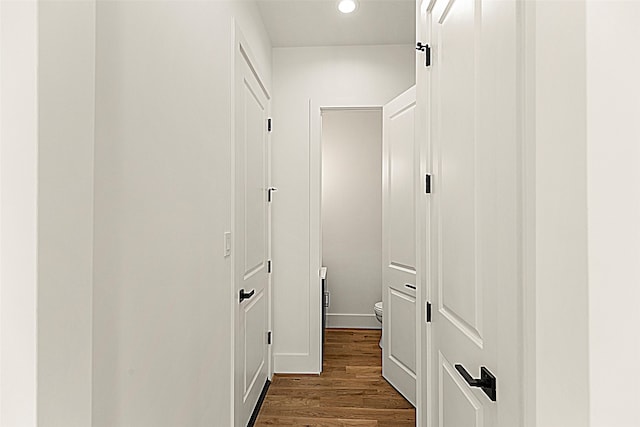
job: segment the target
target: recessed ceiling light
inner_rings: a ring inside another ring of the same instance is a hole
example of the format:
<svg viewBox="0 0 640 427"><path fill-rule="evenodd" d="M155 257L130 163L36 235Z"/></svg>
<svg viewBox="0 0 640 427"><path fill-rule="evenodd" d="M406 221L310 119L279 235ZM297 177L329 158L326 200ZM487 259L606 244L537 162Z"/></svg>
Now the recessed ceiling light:
<svg viewBox="0 0 640 427"><path fill-rule="evenodd" d="M355 11L357 7L357 1L355 0L340 0L338 4L338 10L341 12L346 14L351 13Z"/></svg>

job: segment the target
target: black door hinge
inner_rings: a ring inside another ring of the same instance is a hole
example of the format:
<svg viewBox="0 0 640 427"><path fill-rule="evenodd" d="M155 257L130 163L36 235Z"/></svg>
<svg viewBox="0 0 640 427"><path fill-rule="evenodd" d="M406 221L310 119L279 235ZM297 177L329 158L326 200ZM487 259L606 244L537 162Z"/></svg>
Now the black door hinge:
<svg viewBox="0 0 640 427"><path fill-rule="evenodd" d="M268 273L271 273L272 269L272 262L273 261L269 260L267 262L267 269Z"/></svg>
<svg viewBox="0 0 640 427"><path fill-rule="evenodd" d="M428 67L431 65L431 49L429 45L418 42L416 48L416 50L420 51L425 52L425 66Z"/></svg>
<svg viewBox="0 0 640 427"><path fill-rule="evenodd" d="M430 194L431 192L431 176L430 174L426 174L425 179L425 192L426 194Z"/></svg>
<svg viewBox="0 0 640 427"><path fill-rule="evenodd" d="M432 321L432 315L431 304L430 302L426 302L426 322L429 323Z"/></svg>
<svg viewBox="0 0 640 427"><path fill-rule="evenodd" d="M268 132L271 132L272 130L272 119L270 118L268 118L267 123L267 128Z"/></svg>
<svg viewBox="0 0 640 427"><path fill-rule="evenodd" d="M272 343L272 332L270 331L268 331L267 336L267 342L270 346Z"/></svg>
<svg viewBox="0 0 640 427"><path fill-rule="evenodd" d="M267 201L270 202L272 201L272 195L273 193L278 191L278 189L274 187L269 187L267 190Z"/></svg>

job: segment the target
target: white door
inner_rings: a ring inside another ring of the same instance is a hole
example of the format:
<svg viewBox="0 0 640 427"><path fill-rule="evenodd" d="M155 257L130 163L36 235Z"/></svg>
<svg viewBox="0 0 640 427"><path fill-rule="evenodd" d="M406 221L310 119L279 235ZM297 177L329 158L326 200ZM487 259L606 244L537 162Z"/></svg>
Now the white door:
<svg viewBox="0 0 640 427"><path fill-rule="evenodd" d="M520 188L519 137L517 131L518 98L516 66L516 2L477 0L432 0L426 12L427 39L432 51L428 97L430 101L429 124L433 181L430 199L430 289L433 306L430 383L431 405L427 412L433 427L515 427L521 425L520 354L518 301L520 245L519 230Z"/></svg>
<svg viewBox="0 0 640 427"><path fill-rule="evenodd" d="M269 309L268 276L269 235L268 194L269 160L267 131L268 109L269 98L251 64L246 46L242 42L236 47L235 74L235 141L234 228L235 232L233 253L235 297L235 347L234 352L235 374L235 425L245 427L248 422L269 374L269 355L267 338Z"/></svg>
<svg viewBox="0 0 640 427"><path fill-rule="evenodd" d="M409 401L415 405L416 400L416 261L415 206L414 191L415 187L414 158L414 114L416 97L415 88L411 88L383 107L383 274L383 376L390 383Z"/></svg>

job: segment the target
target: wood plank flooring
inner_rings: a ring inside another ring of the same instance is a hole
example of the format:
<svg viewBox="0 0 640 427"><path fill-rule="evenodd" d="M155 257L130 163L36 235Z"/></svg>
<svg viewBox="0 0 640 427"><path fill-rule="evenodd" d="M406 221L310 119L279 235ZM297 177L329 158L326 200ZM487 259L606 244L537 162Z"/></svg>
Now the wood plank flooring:
<svg viewBox="0 0 640 427"><path fill-rule="evenodd" d="M275 374L256 422L256 426L356 427L415 427L415 408L381 377L381 350L378 346L380 330L346 330L328 329L326 333L323 372L320 376L314 375L293 375Z"/></svg>

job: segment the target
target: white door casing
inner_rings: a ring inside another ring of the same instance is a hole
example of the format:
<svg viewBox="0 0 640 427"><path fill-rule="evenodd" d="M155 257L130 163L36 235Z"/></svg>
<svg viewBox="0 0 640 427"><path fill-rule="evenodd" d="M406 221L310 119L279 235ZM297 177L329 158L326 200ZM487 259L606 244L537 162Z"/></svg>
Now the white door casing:
<svg viewBox="0 0 640 427"><path fill-rule="evenodd" d="M429 412L429 400L430 396L429 387L431 378L430 351L430 323L427 323L427 304L431 299L429 284L429 267L430 255L429 251L430 207L430 195L426 194L425 181L426 175L431 173L429 143L429 69L426 65L426 52L417 50L416 69L415 145L416 178L417 182L415 194L416 200L416 243L417 273L416 277L417 285L417 320L417 344L416 425L423 427L430 427ZM416 5L416 43L428 44L426 20L427 16L427 7L431 0L417 0Z"/></svg>
<svg viewBox="0 0 640 427"><path fill-rule="evenodd" d="M432 47L429 87L429 139L433 182L430 203L430 294L433 304L429 417L433 427L508 427L521 425L521 387L518 379L521 367L518 302L520 249L520 140L517 133L518 97L516 66L516 3L481 0L432 0L426 10L427 41ZM485 367L497 378L497 398L494 403L480 388L471 387L456 365L461 365L473 378L480 378L481 367Z"/></svg>
<svg viewBox="0 0 640 427"><path fill-rule="evenodd" d="M383 234L382 238L383 246L382 256L383 264L383 376L412 404L416 405L416 251L415 198L414 123L414 115L416 95L414 86L383 107Z"/></svg>
<svg viewBox="0 0 640 427"><path fill-rule="evenodd" d="M264 385L268 378L270 366L270 354L267 339L270 306L268 262L270 243L268 191L269 183L269 155L267 126L269 103L269 95L252 64L250 51L243 37L237 31L237 42L235 46L235 112L234 181L234 231L233 258L235 299L234 304L234 374L235 426L246 426L250 418ZM248 297L240 302L241 289Z"/></svg>

